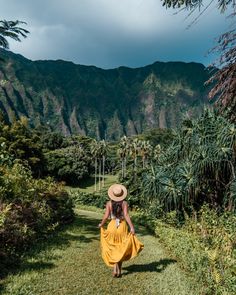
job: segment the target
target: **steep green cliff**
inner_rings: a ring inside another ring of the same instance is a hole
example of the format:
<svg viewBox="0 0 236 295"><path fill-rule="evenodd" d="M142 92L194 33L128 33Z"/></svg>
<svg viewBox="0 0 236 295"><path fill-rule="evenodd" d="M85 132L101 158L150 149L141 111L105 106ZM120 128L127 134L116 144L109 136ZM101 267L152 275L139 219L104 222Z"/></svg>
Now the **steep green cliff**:
<svg viewBox="0 0 236 295"><path fill-rule="evenodd" d="M157 62L151 65L135 69L124 67L108 70L101 69L93 66L83 66L60 60L54 61L32 61L8 51L0 50L0 55L5 61L0 63L0 107L6 119L11 122L15 118L22 116L28 116L31 126L46 125L52 129L61 131L65 134L78 133L98 138L116 139L124 134L129 135L140 133L150 128L162 127L177 127L185 113L195 116L201 112L203 104L207 104L207 90L203 84L208 78L208 72L202 64L177 62Z"/></svg>

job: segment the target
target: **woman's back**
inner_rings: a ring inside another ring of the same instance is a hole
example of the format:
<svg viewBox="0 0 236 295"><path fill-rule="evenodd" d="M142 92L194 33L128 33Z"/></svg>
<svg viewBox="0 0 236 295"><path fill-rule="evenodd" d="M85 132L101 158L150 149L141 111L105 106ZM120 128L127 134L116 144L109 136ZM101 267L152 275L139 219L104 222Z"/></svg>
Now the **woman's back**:
<svg viewBox="0 0 236 295"><path fill-rule="evenodd" d="M123 206L125 201L121 200L123 201L117 201L119 202L111 200L110 203L111 203L110 207L111 211L111 219L117 219L115 218L122 219L124 218Z"/></svg>

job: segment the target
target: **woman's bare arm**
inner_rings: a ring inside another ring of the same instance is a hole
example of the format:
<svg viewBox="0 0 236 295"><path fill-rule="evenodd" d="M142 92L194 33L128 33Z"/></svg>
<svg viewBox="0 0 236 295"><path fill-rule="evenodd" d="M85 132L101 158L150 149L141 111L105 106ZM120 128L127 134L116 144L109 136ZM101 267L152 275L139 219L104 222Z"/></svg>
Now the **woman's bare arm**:
<svg viewBox="0 0 236 295"><path fill-rule="evenodd" d="M123 210L124 216L130 228L130 232L134 235L135 234L135 230L132 222L129 215L128 210L128 204L125 200L123 203Z"/></svg>
<svg viewBox="0 0 236 295"><path fill-rule="evenodd" d="M108 218L110 214L110 206L108 201L106 204L106 210L104 214L103 218L101 222L98 226L99 228L103 226Z"/></svg>

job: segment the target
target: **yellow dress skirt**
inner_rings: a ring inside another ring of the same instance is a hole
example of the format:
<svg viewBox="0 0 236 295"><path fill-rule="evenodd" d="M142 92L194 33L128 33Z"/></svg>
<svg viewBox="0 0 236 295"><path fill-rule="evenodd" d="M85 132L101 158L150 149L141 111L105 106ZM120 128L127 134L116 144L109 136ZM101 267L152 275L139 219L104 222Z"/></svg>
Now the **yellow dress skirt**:
<svg viewBox="0 0 236 295"><path fill-rule="evenodd" d="M107 266L113 267L115 263L126 261L138 255L139 252L143 249L144 245L138 240L136 236L128 232L128 228L127 224L125 220L120 220L119 226L117 227L115 218L108 223L107 229L101 228L101 247L102 257Z"/></svg>

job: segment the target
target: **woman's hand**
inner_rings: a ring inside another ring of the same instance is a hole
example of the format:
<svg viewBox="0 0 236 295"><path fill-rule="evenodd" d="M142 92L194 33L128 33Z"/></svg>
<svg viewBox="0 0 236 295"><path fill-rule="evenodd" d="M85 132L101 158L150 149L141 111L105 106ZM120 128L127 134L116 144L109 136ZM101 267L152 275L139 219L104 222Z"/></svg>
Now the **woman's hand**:
<svg viewBox="0 0 236 295"><path fill-rule="evenodd" d="M110 210L109 203L108 201L106 204L106 210L102 220L101 223L98 224L98 228L104 227L103 226L106 222L106 221L108 218L110 214Z"/></svg>
<svg viewBox="0 0 236 295"><path fill-rule="evenodd" d="M134 227L131 227L130 230L131 234L134 235L135 235L135 231Z"/></svg>

